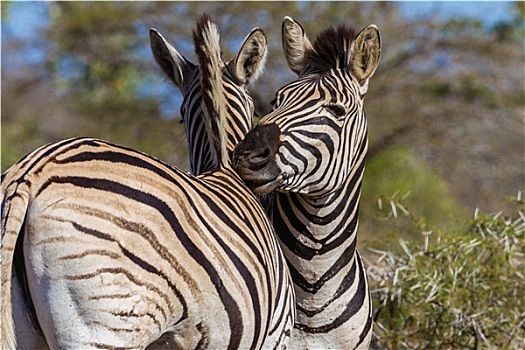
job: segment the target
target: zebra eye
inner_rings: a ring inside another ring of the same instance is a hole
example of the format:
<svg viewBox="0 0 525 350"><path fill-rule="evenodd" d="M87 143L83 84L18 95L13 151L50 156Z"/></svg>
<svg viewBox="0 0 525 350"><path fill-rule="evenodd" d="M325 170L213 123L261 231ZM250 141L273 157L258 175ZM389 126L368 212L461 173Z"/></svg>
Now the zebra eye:
<svg viewBox="0 0 525 350"><path fill-rule="evenodd" d="M344 117L346 113L346 111L345 107L339 104L328 104L324 106L333 116L340 118L340 117Z"/></svg>

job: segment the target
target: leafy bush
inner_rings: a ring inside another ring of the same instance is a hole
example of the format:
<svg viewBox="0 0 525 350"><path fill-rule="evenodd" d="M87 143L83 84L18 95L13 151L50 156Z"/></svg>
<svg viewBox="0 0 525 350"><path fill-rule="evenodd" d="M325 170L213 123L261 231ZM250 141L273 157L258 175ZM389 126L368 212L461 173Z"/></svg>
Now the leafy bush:
<svg viewBox="0 0 525 350"><path fill-rule="evenodd" d="M428 229L421 219L412 217L413 224L420 229L422 241L410 243L400 240L402 254L373 250L380 257L369 268L370 282L375 305L375 347L393 349L409 348L414 349L519 349L525 346L525 225L524 202L518 197L516 210L507 216L500 213L490 215L476 211L473 218L461 228L451 232L438 232ZM400 203L393 203L392 208L399 207Z"/></svg>

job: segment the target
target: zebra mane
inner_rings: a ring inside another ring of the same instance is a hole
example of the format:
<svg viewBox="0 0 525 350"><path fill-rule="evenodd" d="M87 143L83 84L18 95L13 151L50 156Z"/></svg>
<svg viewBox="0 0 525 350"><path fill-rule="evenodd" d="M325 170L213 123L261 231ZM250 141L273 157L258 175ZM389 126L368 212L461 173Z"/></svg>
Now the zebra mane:
<svg viewBox="0 0 525 350"><path fill-rule="evenodd" d="M213 150L216 154L217 160L220 167L226 167L228 163L227 140L226 128L227 122L227 103L223 83L223 73L224 63L221 57L220 43L220 38L217 26L212 22L207 14L203 14L197 21L196 28L193 33L193 37L195 49L199 64L203 115L209 139Z"/></svg>
<svg viewBox="0 0 525 350"><path fill-rule="evenodd" d="M313 45L313 50L307 50L305 60L307 71L312 72L323 73L333 69L350 69L351 61L351 54L352 44L356 35L355 29L346 25L342 24L336 27L331 27L324 30L317 36Z"/></svg>

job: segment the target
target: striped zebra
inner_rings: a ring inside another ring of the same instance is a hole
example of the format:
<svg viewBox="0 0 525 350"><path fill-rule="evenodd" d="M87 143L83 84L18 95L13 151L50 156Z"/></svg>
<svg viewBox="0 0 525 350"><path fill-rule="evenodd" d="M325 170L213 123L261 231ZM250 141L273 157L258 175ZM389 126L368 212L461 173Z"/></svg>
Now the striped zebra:
<svg viewBox="0 0 525 350"><path fill-rule="evenodd" d="M196 177L138 151L91 138L78 138L60 141L41 147L23 158L2 175L1 305L0 348L59 348L138 349L153 344L163 335L169 334L174 348L266 348L284 346L294 320L293 294L285 262L274 236L271 224L257 200L231 168L224 152L225 134L220 132L212 145L218 169ZM254 41L250 34L236 59L236 67L244 67L247 80L260 70L260 62L251 51ZM217 28L204 16L198 23L196 32L211 45L209 56L219 57ZM244 98L245 90L231 83L228 97ZM224 128L224 115L205 124L216 130ZM259 53L266 49L258 46Z"/></svg>
<svg viewBox="0 0 525 350"><path fill-rule="evenodd" d="M199 76L200 68L185 58L155 30L151 28L150 33L151 49L155 59L167 77L177 86L184 98L181 107L182 120L185 126L189 149L189 156L190 174L199 175L217 166L213 148L210 141L219 131L215 130L209 135L202 115L201 92ZM235 146L253 127L253 120L254 106L253 101L247 90L248 84L258 79L262 73L266 60L266 38L263 31L259 28L255 28L246 38L240 51L236 58L228 62L223 62L220 58L215 62L223 77L222 95L227 99L226 107L227 121L225 130L227 137L227 150L231 155ZM196 52L201 62L212 63L203 51L196 46ZM206 86L205 91L219 90L219 87ZM250 59L258 63L245 65L244 62L251 62ZM215 108L221 104L217 102ZM203 69L210 70L204 66Z"/></svg>
<svg viewBox="0 0 525 350"><path fill-rule="evenodd" d="M190 165L190 172L195 175L199 175L216 166L216 155L213 151L220 146L213 147L216 136L221 135L227 141L221 143L227 147L221 151L229 156L224 161L230 165L235 145L242 140L253 126L254 103L247 90L248 85L261 76L266 59L266 38L261 28L256 28L246 37L237 58L223 63L218 45L219 39L212 40L217 46L206 44L210 39L205 36L203 31L194 31L195 51L200 65L196 66L181 55L155 30L150 31L152 53L165 74L179 89L184 97L181 112L189 145ZM284 344L289 336L293 325L291 317L295 317L295 298L291 281L284 281L284 288L290 290L283 295L287 297L277 312L267 339L263 348L275 347L270 344ZM205 126L205 120L222 118L222 126L213 131L213 126ZM287 317L288 322L283 322L281 317ZM203 116L205 110L208 117ZM210 20L206 14L205 19Z"/></svg>
<svg viewBox="0 0 525 350"><path fill-rule="evenodd" d="M297 316L292 338L289 344L290 348L351 349L369 347L372 331L372 317L371 302L364 266L356 246L359 201L367 143L367 126L363 103L369 80L379 64L381 46L379 32L375 25L370 25L356 35L353 29L343 25L323 30L311 44L301 25L289 17L285 17L282 27L283 49L289 66L299 77L277 91L272 109L234 150L234 164L237 171L257 195L277 189L272 221L288 263L295 287Z"/></svg>

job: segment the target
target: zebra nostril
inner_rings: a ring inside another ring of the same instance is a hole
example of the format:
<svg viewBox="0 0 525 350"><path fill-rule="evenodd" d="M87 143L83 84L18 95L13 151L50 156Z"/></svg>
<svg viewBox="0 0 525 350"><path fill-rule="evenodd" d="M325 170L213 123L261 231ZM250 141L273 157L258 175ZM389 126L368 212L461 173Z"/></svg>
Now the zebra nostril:
<svg viewBox="0 0 525 350"><path fill-rule="evenodd" d="M248 154L247 160L251 162L252 163L259 163L267 161L270 156L271 151L269 147L265 147L265 148L259 150L255 150Z"/></svg>
<svg viewBox="0 0 525 350"><path fill-rule="evenodd" d="M246 159L250 152L248 148L246 147L245 146L245 142L241 141L235 148L233 152L233 156L234 164L238 164Z"/></svg>

